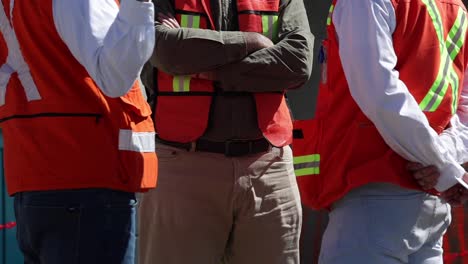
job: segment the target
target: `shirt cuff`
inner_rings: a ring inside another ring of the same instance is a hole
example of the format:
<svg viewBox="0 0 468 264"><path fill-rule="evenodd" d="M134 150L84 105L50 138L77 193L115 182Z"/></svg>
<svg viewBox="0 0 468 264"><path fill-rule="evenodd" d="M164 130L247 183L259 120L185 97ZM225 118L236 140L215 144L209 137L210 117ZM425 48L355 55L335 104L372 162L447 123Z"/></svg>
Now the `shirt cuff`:
<svg viewBox="0 0 468 264"><path fill-rule="evenodd" d="M227 58L229 62L236 61L240 60L244 58L248 55L246 42L244 34L241 32L229 32L229 34L221 34L224 45L228 48L225 49L226 53L226 58Z"/></svg>
<svg viewBox="0 0 468 264"><path fill-rule="evenodd" d="M441 169L441 174L435 187L436 191L443 192L450 188L458 183L462 184L464 187L468 189L468 184L463 181L463 176L465 173L465 171L461 165L457 164L448 164L448 165Z"/></svg>
<svg viewBox="0 0 468 264"><path fill-rule="evenodd" d="M154 24L154 6L152 2L142 2L134 0L122 0L119 13L119 18L125 21L131 25L135 25Z"/></svg>

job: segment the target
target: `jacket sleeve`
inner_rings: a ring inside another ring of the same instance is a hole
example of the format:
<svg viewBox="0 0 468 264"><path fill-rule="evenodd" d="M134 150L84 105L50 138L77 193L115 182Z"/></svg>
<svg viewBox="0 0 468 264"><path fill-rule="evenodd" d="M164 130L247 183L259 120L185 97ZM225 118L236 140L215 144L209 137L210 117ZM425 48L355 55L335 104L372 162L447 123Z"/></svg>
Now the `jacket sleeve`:
<svg viewBox="0 0 468 264"><path fill-rule="evenodd" d="M464 163L468 162L468 78L468 72L466 70L463 85L463 89L462 89L456 114L452 118L450 122L450 127L442 132L440 135L440 139L444 142L444 144L449 152L455 159L459 163Z"/></svg>
<svg viewBox="0 0 468 264"><path fill-rule="evenodd" d="M215 71L216 80L219 81L223 90L228 91L267 92L283 91L287 89L297 88L304 84L309 78L312 70L313 56L313 47L314 37L310 31L308 20L302 0L290 0L282 7L279 19L279 41L272 47L260 50L251 54L242 60L220 68Z"/></svg>
<svg viewBox="0 0 468 264"><path fill-rule="evenodd" d="M135 82L144 64L150 58L154 45L154 29L153 25L154 15L154 7L152 3L129 0L122 0L120 9L114 0L102 0L98 1L88 0L53 0L53 7L54 22L58 33L73 55L85 68L104 94L110 97L118 97L127 93Z"/></svg>
<svg viewBox="0 0 468 264"><path fill-rule="evenodd" d="M151 58L151 63L159 69L172 75L185 75L198 73L213 70L219 67L243 59L247 54L247 50L244 36L242 32L234 31L218 31L203 29L180 28L174 29L169 28L163 25L156 20L156 47ZM170 0L154 0L155 7L158 13L170 14L174 15L174 10Z"/></svg>

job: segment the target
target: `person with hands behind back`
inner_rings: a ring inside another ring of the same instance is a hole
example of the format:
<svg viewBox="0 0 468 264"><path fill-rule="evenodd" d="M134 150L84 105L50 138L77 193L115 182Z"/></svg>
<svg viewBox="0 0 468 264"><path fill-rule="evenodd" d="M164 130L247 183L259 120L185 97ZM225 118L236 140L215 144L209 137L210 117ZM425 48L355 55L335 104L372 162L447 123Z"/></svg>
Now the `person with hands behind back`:
<svg viewBox="0 0 468 264"><path fill-rule="evenodd" d="M442 263L442 237L450 222L450 205L436 193L445 191L449 200L458 201L463 197L453 192L468 187L468 180L461 164L467 161L468 90L465 77L468 69L467 29L468 23L466 9L461 0L369 0L355 1L333 0L327 24L328 37L323 43L322 62L323 70L315 119L312 126L316 136L311 142L319 169L316 174L301 179L301 197L307 206L330 209L329 222L324 234L319 260L319 264L406 263L414 264L429 263ZM436 170L429 168L425 173L441 172L436 182L433 177L426 179L414 178L408 161L435 166Z"/></svg>
<svg viewBox="0 0 468 264"><path fill-rule="evenodd" d="M156 25L157 43L150 62L155 66L152 79L143 81L147 84L154 80L155 122L159 163L159 184L156 191L151 191L143 196L140 209L140 247L139 260L144 264L160 263L169 264L191 263L195 264L222 263L290 264L299 262L299 245L302 211L293 165L291 149L288 145L292 142L292 121L284 96L286 90L300 87L309 78L312 62L313 41L302 0L153 0L158 11Z"/></svg>

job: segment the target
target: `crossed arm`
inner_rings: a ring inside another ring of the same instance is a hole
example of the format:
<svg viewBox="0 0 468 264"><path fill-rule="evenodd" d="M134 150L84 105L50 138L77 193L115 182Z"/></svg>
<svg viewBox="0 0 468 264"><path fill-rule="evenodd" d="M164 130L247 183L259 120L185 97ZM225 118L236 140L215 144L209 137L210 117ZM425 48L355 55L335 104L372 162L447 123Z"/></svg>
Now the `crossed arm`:
<svg viewBox="0 0 468 264"><path fill-rule="evenodd" d="M155 0L156 9L160 10L156 24L156 48L151 59L151 63L160 70L164 71L173 75L195 75L217 81L222 89L226 91L267 92L281 91L299 87L309 78L312 65L313 36L310 32L302 0L287 0L285 5L281 7L279 19L279 41L274 44L261 34L253 32L227 31L219 31L203 29L180 28L173 18L174 13L170 0Z"/></svg>

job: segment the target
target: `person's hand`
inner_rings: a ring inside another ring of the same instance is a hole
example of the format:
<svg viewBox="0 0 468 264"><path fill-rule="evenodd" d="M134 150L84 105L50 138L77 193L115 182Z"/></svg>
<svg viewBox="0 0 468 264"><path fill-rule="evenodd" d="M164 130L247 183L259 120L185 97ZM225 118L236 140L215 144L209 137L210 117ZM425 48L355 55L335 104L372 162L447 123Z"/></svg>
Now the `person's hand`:
<svg viewBox="0 0 468 264"><path fill-rule="evenodd" d="M407 164L407 168L411 173L423 190L429 190L433 188L434 188L437 183L440 174L438 170L435 166L425 166L419 163L411 162Z"/></svg>
<svg viewBox="0 0 468 264"><path fill-rule="evenodd" d="M272 47L274 44L270 39L259 33L255 32L243 32L245 39L246 43L247 51L249 54L259 50L262 49Z"/></svg>
<svg viewBox="0 0 468 264"><path fill-rule="evenodd" d="M180 28L180 26L176 19L171 15L173 14L168 14L158 13L158 15L157 20L166 27L175 29L176 28Z"/></svg>
<svg viewBox="0 0 468 264"><path fill-rule="evenodd" d="M462 206L468 199L468 191L465 187L460 184L457 184L452 187L445 191L445 192L441 193L441 197L453 206Z"/></svg>
<svg viewBox="0 0 468 264"><path fill-rule="evenodd" d="M437 183L440 174L438 170L435 166L425 166L419 163L409 162L407 168L412 174L418 183L424 190L428 190L434 188ZM464 186L460 184L456 184L447 190L441 193L442 198L453 206L460 206L468 201L468 190ZM463 180L467 181L468 177L468 173L464 173Z"/></svg>

